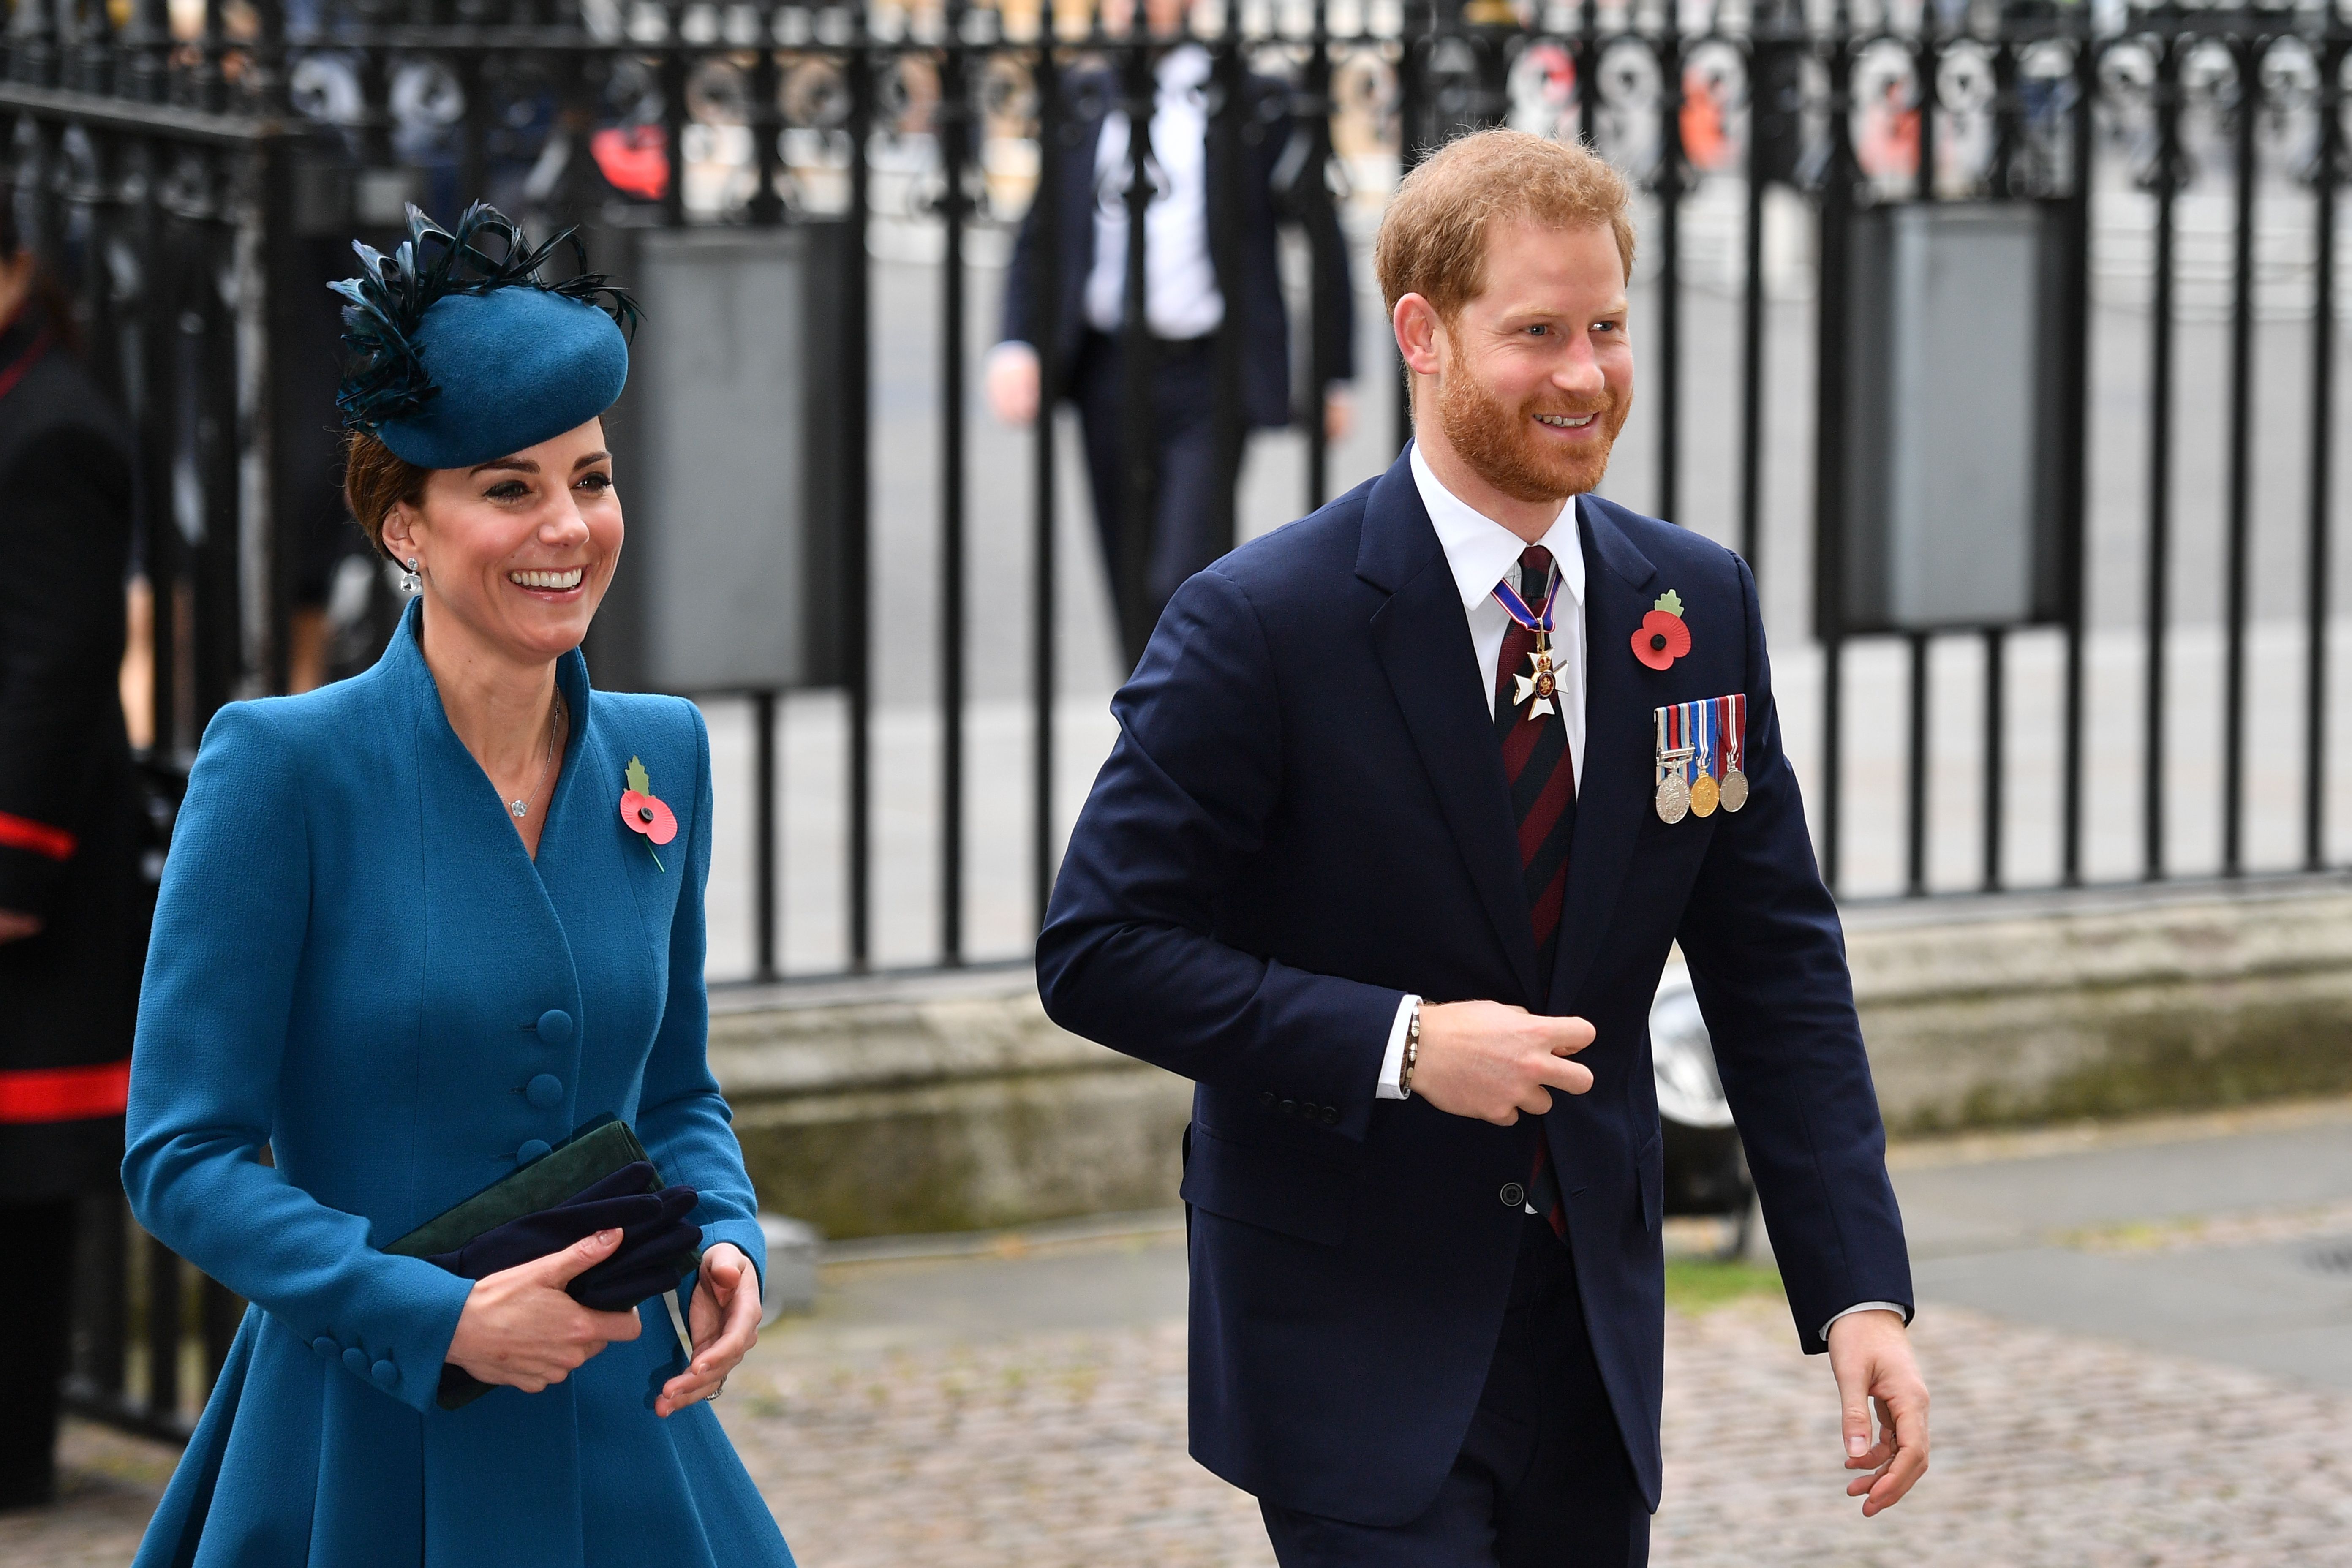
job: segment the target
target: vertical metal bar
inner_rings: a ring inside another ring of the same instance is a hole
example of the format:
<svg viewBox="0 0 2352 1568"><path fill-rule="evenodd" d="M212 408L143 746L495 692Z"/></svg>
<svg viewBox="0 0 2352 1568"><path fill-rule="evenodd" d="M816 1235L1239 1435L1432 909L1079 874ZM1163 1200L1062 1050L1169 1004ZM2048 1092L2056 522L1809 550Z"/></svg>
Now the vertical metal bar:
<svg viewBox="0 0 2352 1568"><path fill-rule="evenodd" d="M779 98L780 74L774 47L774 7L767 5L757 11L760 44L750 76L750 129L754 141L753 160L758 180L749 204L749 217L754 226L772 226L782 222L785 207L782 194L783 164L780 142L783 118Z"/></svg>
<svg viewBox="0 0 2352 1568"><path fill-rule="evenodd" d="M146 1413L157 1421L170 1421L177 1415L180 1404L180 1366L184 1331L184 1281L180 1258L160 1241L147 1237L145 1334L148 1365Z"/></svg>
<svg viewBox="0 0 2352 1568"><path fill-rule="evenodd" d="M1760 582L1763 427L1763 370L1766 306L1762 230L1765 219L1767 120L1781 111L1767 96L1778 90L1769 64L1778 47L1777 17L1769 40L1759 28L1751 42L1748 62L1749 99L1745 206L1739 541L1740 552Z"/></svg>
<svg viewBox="0 0 2352 1568"><path fill-rule="evenodd" d="M1656 286L1658 292L1658 349L1655 363L1659 399L1657 514L1668 521L1679 521L1680 352L1679 227L1680 202L1685 187L1681 113L1684 102L1683 52L1676 22L1677 5L1670 3L1664 7L1664 29L1656 46L1661 77L1660 129L1661 153L1654 182L1660 259Z"/></svg>
<svg viewBox="0 0 2352 1568"><path fill-rule="evenodd" d="M1906 795L1906 885L1908 895L1917 897L1927 892L1927 853L1928 801L1927 784L1929 668L1929 639L1925 633L1914 632L1907 637L1909 698Z"/></svg>
<svg viewBox="0 0 2352 1568"><path fill-rule="evenodd" d="M1934 5L1922 5L1919 37L1914 54L1917 125L1915 197L1924 204L1937 200L1936 164L1937 156L1936 126L1940 54L1936 30L1937 17Z"/></svg>
<svg viewBox="0 0 2352 1568"><path fill-rule="evenodd" d="M1328 495L1328 446L1324 407L1333 372L1327 353L1328 322L1335 303L1327 298L1327 283L1346 273L1345 266L1328 271L1318 258L1309 269L1310 291L1308 347L1309 369L1306 412L1307 463L1305 510L1308 514L1321 508ZM1327 202L1331 145L1329 134L1331 68L1328 0L1313 0L1312 39L1300 91L1294 102L1294 111L1307 140L1307 165L1299 178L1315 182L1310 200ZM1309 234L1326 232L1318 225Z"/></svg>
<svg viewBox="0 0 2352 1568"><path fill-rule="evenodd" d="M2061 879L2066 886L2079 885L2082 876L2082 828L2084 759L2084 648L2086 592L2090 257L2098 51L2086 28L2076 43L2069 191L2065 210L2065 268L2063 332L2063 440L2060 447L2060 585L2064 620L2061 815Z"/></svg>
<svg viewBox="0 0 2352 1568"><path fill-rule="evenodd" d="M688 121L685 102L689 64L683 49L682 24L686 7L683 0L665 0L663 6L665 19L664 46L658 57L657 78L660 86L662 125L668 168L659 205L661 223L666 227L681 227L687 221L684 201L687 163L682 136Z"/></svg>
<svg viewBox="0 0 2352 1568"><path fill-rule="evenodd" d="M844 453L842 458L845 675L848 692L848 940L850 968L862 973L871 966L871 679L870 301L867 227L871 199L870 142L876 108L868 16L861 3L854 15L855 40L844 58L849 76L849 205L845 221L843 309L845 361L840 369Z"/></svg>
<svg viewBox="0 0 2352 1568"><path fill-rule="evenodd" d="M1399 47L1398 82L1399 171L1401 178L1411 174L1430 149L1423 141L1423 121L1429 100L1427 78L1437 22L1433 0L1407 0ZM1386 351L1398 379L1398 397L1395 408L1395 444L1400 450L1414 437L1411 375L1392 341Z"/></svg>
<svg viewBox="0 0 2352 1568"><path fill-rule="evenodd" d="M2326 864L2327 713L2333 469L2337 199L2342 144L2340 83L2347 48L2339 16L2331 7L2328 41L2322 52L2319 141L2315 168L2316 249L2311 374L2306 579L2306 656L2304 827L2305 868L2317 871Z"/></svg>
<svg viewBox="0 0 2352 1568"><path fill-rule="evenodd" d="M96 1396L109 1406L120 1406L123 1391L129 1300L128 1258L129 1231L127 1205L121 1192L110 1190L84 1196L79 1202L83 1234L79 1244L86 1265L78 1281L75 1314L84 1335L75 1369Z"/></svg>
<svg viewBox="0 0 2352 1568"><path fill-rule="evenodd" d="M1127 222L1123 313L1119 342L1121 382L1120 457L1122 468L1114 578L1115 599L1128 667L1139 660L1148 634L1149 576L1158 485L1157 433L1154 402L1156 353L1148 316L1148 217L1155 175L1150 137L1156 103L1156 71L1140 6L1124 43L1123 100L1129 126L1129 184L1125 197Z"/></svg>
<svg viewBox="0 0 2352 1568"><path fill-rule="evenodd" d="M1042 929L1050 900L1056 860L1055 795L1057 609L1056 420L1064 347L1059 326L1061 293L1059 191L1066 154L1060 72L1055 48L1056 24L1054 0L1042 0L1035 79L1038 110L1039 171L1035 194L1033 320L1039 323L1039 395L1034 445L1034 497L1033 680L1034 704L1033 890L1037 922Z"/></svg>
<svg viewBox="0 0 2352 1568"><path fill-rule="evenodd" d="M2006 629L1993 626L1984 630L1985 648L1982 809L1982 891L1998 891L2002 883L2003 820L2005 806Z"/></svg>
<svg viewBox="0 0 2352 1568"><path fill-rule="evenodd" d="M1219 279L1241 277L1242 179L1248 133L1264 137L1264 125L1247 126L1253 100L1240 49L1239 16L1234 16L1212 46L1211 102L1213 106L1204 135L1209 178L1206 204L1212 270ZM1240 543L1236 489L1246 434L1241 370L1243 324L1238 308L1228 306L1212 341L1212 436L1215 479L1216 538L1222 554ZM1237 300L1242 292L1237 286L1223 289L1228 300Z"/></svg>
<svg viewBox="0 0 2352 1568"><path fill-rule="evenodd" d="M1824 880L1834 894L1842 871L1844 544L1847 523L1846 465L1847 379L1845 323L1840 314L1847 291L1851 245L1849 227L1858 173L1852 144L1852 45L1846 8L1840 0L1829 45L1828 156L1821 184L1820 286L1817 294L1817 345L1815 621L1823 647L1822 833L1821 853Z"/></svg>
<svg viewBox="0 0 2352 1568"><path fill-rule="evenodd" d="M962 963L962 858L963 855L965 489L964 363L965 300L964 236L970 107L962 33L969 0L946 0L946 43L940 58L941 93L933 113L943 183L939 209L943 226L940 418L941 431L939 671L940 714L940 943L941 963L951 967Z"/></svg>
<svg viewBox="0 0 2352 1568"><path fill-rule="evenodd" d="M2169 575L2175 219L2179 168L2179 61L2177 39L2168 35L2159 41L2155 97L2158 134L2158 162L2150 178L2157 205L2151 331L2147 498L2146 667L2143 763L2143 875L2152 880L2165 875L2166 669Z"/></svg>
<svg viewBox="0 0 2352 1568"><path fill-rule="evenodd" d="M2237 66L2236 183L2228 467L2222 823L2222 872L2232 877L2242 869L2243 781L2245 733L2245 675L2252 413L2253 254L2256 168L2256 124L2261 104L2260 60L2266 40L2259 36L2235 40L2231 52Z"/></svg>
<svg viewBox="0 0 2352 1568"><path fill-rule="evenodd" d="M763 689L752 694L755 737L755 889L756 977L763 982L775 980L778 973L778 906L776 741L778 714L777 692Z"/></svg>

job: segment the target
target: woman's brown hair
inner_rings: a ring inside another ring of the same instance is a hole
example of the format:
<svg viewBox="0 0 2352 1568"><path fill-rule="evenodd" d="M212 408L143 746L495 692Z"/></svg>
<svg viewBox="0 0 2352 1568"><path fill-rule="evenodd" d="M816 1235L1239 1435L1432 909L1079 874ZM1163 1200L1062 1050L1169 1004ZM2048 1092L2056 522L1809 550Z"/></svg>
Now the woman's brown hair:
<svg viewBox="0 0 2352 1568"><path fill-rule="evenodd" d="M388 559L394 559L383 542L383 522L394 504L421 505L431 470L404 461L370 432L355 428L348 436L343 492L347 506L372 544Z"/></svg>

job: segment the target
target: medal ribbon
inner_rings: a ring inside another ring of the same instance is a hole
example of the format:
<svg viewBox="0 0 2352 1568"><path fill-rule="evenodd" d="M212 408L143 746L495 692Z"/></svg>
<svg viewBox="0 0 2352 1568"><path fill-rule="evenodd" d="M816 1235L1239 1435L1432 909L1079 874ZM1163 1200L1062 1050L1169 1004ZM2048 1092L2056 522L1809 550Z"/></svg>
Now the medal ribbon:
<svg viewBox="0 0 2352 1568"><path fill-rule="evenodd" d="M1740 770L1744 755L1744 736L1746 714L1746 699L1743 692L1720 700L1727 708L1726 731L1723 745L1727 770Z"/></svg>
<svg viewBox="0 0 2352 1568"><path fill-rule="evenodd" d="M1547 582L1544 601L1539 610L1530 608L1519 594L1506 581L1497 581L1491 595L1520 626L1547 637L1555 629L1553 612L1558 577L1556 572Z"/></svg>
<svg viewBox="0 0 2352 1568"><path fill-rule="evenodd" d="M1715 702L1708 701L1694 704L1696 755L1694 759L1693 781L1703 774L1711 775L1717 773L1717 716Z"/></svg>

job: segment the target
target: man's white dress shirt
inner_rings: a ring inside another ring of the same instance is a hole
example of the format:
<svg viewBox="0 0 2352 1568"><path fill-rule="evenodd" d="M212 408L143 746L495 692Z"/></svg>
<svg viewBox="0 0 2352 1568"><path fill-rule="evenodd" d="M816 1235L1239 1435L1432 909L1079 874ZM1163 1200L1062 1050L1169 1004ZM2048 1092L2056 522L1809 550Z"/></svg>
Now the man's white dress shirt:
<svg viewBox="0 0 2352 1568"><path fill-rule="evenodd" d="M1517 582L1518 560L1528 542L1456 497L1439 481L1415 443L1409 457L1411 474L1443 548L1463 603L1490 714L1496 700L1500 652L1510 617L1493 595L1507 576L1532 609L1542 587ZM1580 792L1586 745L1585 576L1575 504L1567 503L1539 542L1553 557L1557 580L1552 645L1560 716L1565 724L1575 786ZM1405 1041L1411 1019L1423 998L1408 994L1401 1002L1383 1058L1376 1099L1404 1100L1400 1082ZM1843 1310L1822 1325L1823 1340L1837 1319L1863 1310L1884 1310L1906 1316L1896 1303L1871 1300Z"/></svg>
<svg viewBox="0 0 2352 1568"><path fill-rule="evenodd" d="M1212 68L1208 52L1189 43L1171 50L1158 64L1155 105L1150 129L1150 165L1156 184L1147 214L1145 236L1146 320L1152 335L1177 342L1207 336L1219 327L1225 310L1210 252L1206 181L1207 109L1204 89ZM1095 179L1095 253L1083 296L1086 320L1096 331L1116 334L1122 325L1126 292L1129 215L1127 197L1132 176L1129 119L1122 109L1106 116L1098 139Z"/></svg>
<svg viewBox="0 0 2352 1568"><path fill-rule="evenodd" d="M1507 576L1532 609L1540 598L1543 585L1518 583L1518 560L1529 543L1446 490L1414 444L1409 459L1412 475L1445 555L1465 612L1490 716L1496 699L1501 647L1510 623L1510 616L1493 595ZM1538 542L1552 554L1558 585L1553 608L1552 646L1559 716L1565 725L1575 787L1580 790L1586 737L1584 597L1585 579L1575 504L1565 504L1549 531ZM1376 1090L1377 1099L1406 1099L1400 1083L1407 1028L1421 997L1407 995L1396 1014Z"/></svg>

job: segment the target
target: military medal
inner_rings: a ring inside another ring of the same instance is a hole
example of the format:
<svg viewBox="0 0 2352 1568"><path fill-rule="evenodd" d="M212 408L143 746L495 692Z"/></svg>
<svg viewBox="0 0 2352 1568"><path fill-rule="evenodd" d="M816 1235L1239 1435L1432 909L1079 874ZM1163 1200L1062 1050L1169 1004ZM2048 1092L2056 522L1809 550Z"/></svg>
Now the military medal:
<svg viewBox="0 0 2352 1568"><path fill-rule="evenodd" d="M1658 780L1654 803L1659 819L1670 825L1682 821L1689 813L1693 803L1687 770L1696 748L1689 743L1686 708L1677 705L1655 709Z"/></svg>
<svg viewBox="0 0 2352 1568"><path fill-rule="evenodd" d="M1531 608L1508 582L1497 582L1492 595L1515 622L1535 635L1536 645L1530 655L1531 671L1514 675L1515 688L1511 706L1528 705L1527 718L1532 721L1556 712L1559 686L1549 638L1554 627L1554 579L1548 577L1541 608Z"/></svg>
<svg viewBox="0 0 2352 1568"><path fill-rule="evenodd" d="M1691 705L1695 745L1696 752L1695 771L1690 788L1690 808L1693 814L1703 818L1713 815L1721 800L1716 773L1719 755L1716 733L1717 703L1709 701Z"/></svg>
<svg viewBox="0 0 2352 1568"><path fill-rule="evenodd" d="M1727 711L1723 728L1722 750L1724 764L1720 791L1722 807L1727 812L1738 813L1747 804L1749 791L1748 778L1739 766L1743 755L1746 710L1746 699L1743 693L1718 700Z"/></svg>

